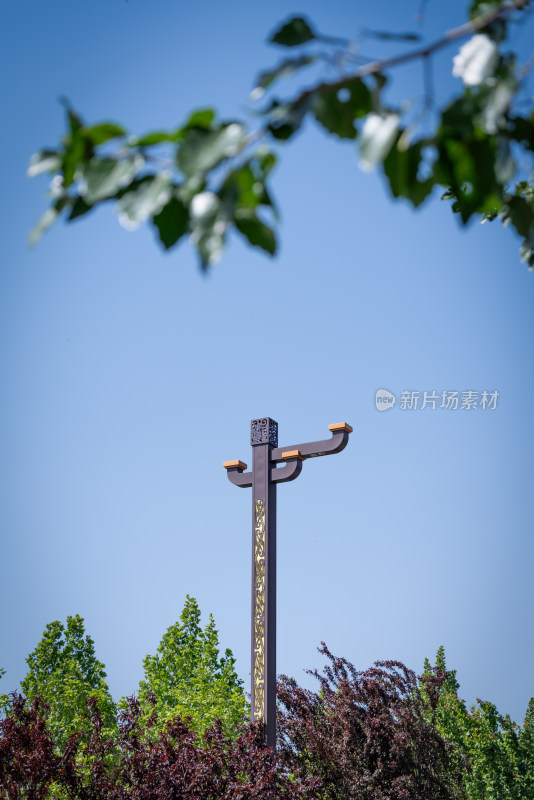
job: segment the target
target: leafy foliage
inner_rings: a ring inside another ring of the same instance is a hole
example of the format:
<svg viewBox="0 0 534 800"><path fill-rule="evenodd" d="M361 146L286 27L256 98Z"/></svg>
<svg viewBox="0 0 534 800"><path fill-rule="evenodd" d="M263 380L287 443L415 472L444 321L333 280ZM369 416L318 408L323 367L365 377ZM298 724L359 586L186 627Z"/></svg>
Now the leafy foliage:
<svg viewBox="0 0 534 800"><path fill-rule="evenodd" d="M462 796L454 762L451 757L452 748L425 717L425 706L418 692L416 674L397 661L378 662L365 672L359 672L346 659L334 657L323 642L321 651L330 661L322 675L315 671L309 671L320 682L320 692L314 692L300 688L293 679L282 676L278 686L278 698L282 705L279 717L279 750L282 761L300 780L317 776L322 782L321 796L327 800L429 800L447 800Z"/></svg>
<svg viewBox="0 0 534 800"><path fill-rule="evenodd" d="M283 22L271 36L269 42L297 53L259 74L251 97L258 101L281 79L313 66L315 78L322 63L328 79L319 79L293 97L281 100L275 97L245 120L218 121L212 108L195 110L180 127L169 131L153 131L139 137L128 136L125 127L109 121L87 126L67 104L67 131L58 149L45 148L31 158L28 175L51 173L50 205L30 236L33 243L61 216L70 222L88 213L99 204L114 200L121 223L129 230L150 219L164 249L171 249L188 234L198 252L203 270L220 259L231 228L270 255L276 254L275 212L267 179L276 157L273 147L294 137L308 117L313 117L325 132L341 139L356 140L363 169L380 166L392 196L420 207L439 186L463 225L476 216L487 222L498 217L522 238L521 259L534 268L534 200L532 179L534 143L534 115L531 109L520 115L515 102L526 84L528 70L517 65L514 53L505 51L511 12L524 14L528 0L473 0L469 9L469 22L409 53L395 54L378 62L359 59L357 69L346 72L354 57L354 42L319 33L307 19L297 15ZM463 80L463 92L440 109L427 88L419 108L402 101L394 107L384 99L385 72L406 61L420 59L425 71L435 51L470 36L454 58L453 74ZM367 31L363 33L388 43L419 41L419 34ZM332 64L341 65L339 78L331 79Z"/></svg>
<svg viewBox="0 0 534 800"><path fill-rule="evenodd" d="M46 723L47 706L38 698L34 698L30 707L21 695L12 694L6 718L0 720L0 795L10 800L19 800L19 798L32 798L32 800L45 800L49 795L49 789L61 772L63 759L56 754L56 745ZM71 748L67 745L66 756L69 761L69 752Z"/></svg>
<svg viewBox="0 0 534 800"><path fill-rule="evenodd" d="M468 710L464 701L458 697L459 684L456 679L456 671L447 671L444 648L439 647L434 668L426 659L423 677L427 679L433 674L440 674L445 677L439 688L438 701L432 714L435 726L442 736L456 745L455 757L458 765L463 762L462 780L466 798L472 800L534 800L534 697L530 701L522 728L514 723L508 715L504 716L499 713L495 705L487 701L477 700L477 705ZM425 687L421 687L422 696L428 701L428 695Z"/></svg>
<svg viewBox="0 0 534 800"><path fill-rule="evenodd" d="M121 714L117 731L111 738L103 735L104 721L94 700L89 700L90 730L85 736L73 735L59 754L47 726L44 710L37 699L29 709L21 695L13 695L12 711L6 720L0 721L0 795L8 800L43 800L52 796L77 800L167 800L174 797L183 800L241 800L245 797L255 800L300 800L313 794L313 782L303 783L291 777L270 750L264 748L258 727L246 724L235 739L226 736L220 723L215 724L200 737L178 717L169 721L160 732L155 711L149 724L145 724L139 703L132 697Z"/></svg>
<svg viewBox="0 0 534 800"><path fill-rule="evenodd" d="M188 597L180 621L165 634L156 657L147 657L145 668L160 691L160 697L146 685L138 697L125 700L116 725L110 726L104 715L106 708L97 694L86 699L84 715L78 714L79 728L65 736L65 729L58 726L52 705L35 696L31 702L12 692L5 717L0 720L0 796L9 800L103 800L166 800L175 796L187 800L242 800L245 796L254 800L429 800L534 800L534 697L521 727L499 714L493 703L479 701L469 712L457 693L459 688L455 671L446 668L444 648L438 650L434 667L427 659L420 678L398 661L379 662L362 673L344 659L333 656L324 643L320 651L329 659L323 673L309 671L319 682L319 692L305 690L283 675L278 685L278 748L276 754L264 747L261 727L249 724L242 713L230 725L224 717L209 724L206 716L201 716L206 689L202 682L203 666L213 670L212 685L216 687L222 664L234 663L230 656L218 660L217 637L212 620L202 631L197 602ZM194 716L187 721L168 705L189 692ZM79 661L88 665L95 659L88 647ZM47 628L53 643L40 650L54 653L53 624ZM57 728L60 738L55 739L51 727ZM66 714L66 706L57 706L56 710ZM58 664L65 656L58 653Z"/></svg>
<svg viewBox="0 0 534 800"><path fill-rule="evenodd" d="M64 748L71 733L88 729L86 702L89 697L95 697L107 732L113 730L116 724L116 710L105 680L104 665L96 659L93 640L85 632L83 619L77 615L67 618L66 627L58 620L47 625L40 642L27 659L29 672L21 683L22 691L29 697L39 697L44 705L36 706L32 714L46 708L48 730L58 746Z"/></svg>
<svg viewBox="0 0 534 800"><path fill-rule="evenodd" d="M187 596L180 620L170 627L163 637L154 656L148 655L144 661L145 678L140 683L138 696L145 718L149 718L155 709L157 716L157 727L161 730L167 721L179 715L189 719L188 725L200 734L219 720L226 735L235 735L236 726L244 720L248 711L242 684L235 670L235 661L230 650L226 650L224 656L219 657L218 633L212 616L203 630L200 624L201 612L195 599Z"/></svg>
<svg viewBox="0 0 534 800"><path fill-rule="evenodd" d="M273 254L277 247L272 228L257 215L261 207L274 210L264 181L277 160L264 145L237 162L237 158L248 145L245 126L238 122L217 122L214 109L200 109L191 114L180 128L169 132L156 131L140 137L127 137L125 129L113 123L85 126L79 116L67 105L67 132L58 151L44 150L32 156L28 172L31 177L46 172L55 173L50 189L51 205L36 225L30 237L32 244L62 215L70 222L83 216L102 203L112 201L116 203L119 220L127 229L133 229L146 220L151 219L163 248L170 249L189 233L197 248L203 268L218 260L225 244L228 227L233 224L249 242ZM218 186L208 189L208 182L222 162L235 164L223 177ZM165 170L153 168L162 161L155 154L162 145L172 146L175 151L167 158ZM122 139L118 152L109 150L109 140Z"/></svg>

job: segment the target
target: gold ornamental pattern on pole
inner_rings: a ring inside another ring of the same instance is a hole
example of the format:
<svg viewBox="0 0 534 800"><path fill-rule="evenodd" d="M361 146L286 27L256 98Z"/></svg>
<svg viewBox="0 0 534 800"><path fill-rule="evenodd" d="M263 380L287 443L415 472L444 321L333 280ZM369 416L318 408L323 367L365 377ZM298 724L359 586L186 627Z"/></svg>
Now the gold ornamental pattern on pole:
<svg viewBox="0 0 534 800"><path fill-rule="evenodd" d="M254 713L255 721L264 719L265 713L265 606L266 602L265 585L266 580L265 517L265 500L257 500L255 506L255 541L254 564L255 575L254 584L254 673L253 677L254 689Z"/></svg>

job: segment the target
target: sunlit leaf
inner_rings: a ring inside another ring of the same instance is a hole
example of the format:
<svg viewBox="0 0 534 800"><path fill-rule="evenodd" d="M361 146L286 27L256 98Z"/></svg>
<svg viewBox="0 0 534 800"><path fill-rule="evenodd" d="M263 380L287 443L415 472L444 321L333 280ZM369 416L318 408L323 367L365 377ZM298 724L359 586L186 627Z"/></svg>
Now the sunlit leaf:
<svg viewBox="0 0 534 800"><path fill-rule="evenodd" d="M359 166L366 171L370 171L387 156L397 137L399 118L397 114L388 114L384 115L373 113L367 116L358 139L360 157Z"/></svg>
<svg viewBox="0 0 534 800"><path fill-rule="evenodd" d="M45 231L51 227L58 218L68 202L68 198L60 198L54 205L48 208L40 218L30 233L29 238L29 242L30 246L34 246L39 240Z"/></svg>
<svg viewBox="0 0 534 800"><path fill-rule="evenodd" d="M134 227L150 217L159 213L170 199L172 187L170 173L160 173L149 177L130 191L126 190L117 203L120 222L127 227Z"/></svg>
<svg viewBox="0 0 534 800"><path fill-rule="evenodd" d="M510 102L514 96L517 89L516 79L510 76L502 80L498 80L495 85L490 88L485 98L484 107L481 113L482 126L487 133L494 134L501 128L505 128L505 115L509 108Z"/></svg>
<svg viewBox="0 0 534 800"><path fill-rule="evenodd" d="M497 45L485 34L476 34L463 44L458 53L453 59L453 76L461 78L466 86L476 86L480 84L493 74L498 58L498 52Z"/></svg>
<svg viewBox="0 0 534 800"><path fill-rule="evenodd" d="M85 189L82 193L86 202L91 205L106 198L114 196L119 189L127 185L135 175L140 167L139 161L133 158L118 160L108 158L96 159L90 161L84 169L84 178L86 185Z"/></svg>
<svg viewBox="0 0 534 800"><path fill-rule="evenodd" d="M210 265L215 263L220 259L224 245L226 233L227 222L224 216L221 201L214 193L206 191L195 196L191 202L190 211L190 223L192 234L192 241L196 246L201 259L201 265L204 270Z"/></svg>
<svg viewBox="0 0 534 800"><path fill-rule="evenodd" d="M51 150L42 150L32 155L28 166L27 175L30 177L34 177L44 172L54 173L60 168L61 160L57 151Z"/></svg>
<svg viewBox="0 0 534 800"><path fill-rule="evenodd" d="M230 123L212 131L207 131L196 128L188 129L185 134L183 141L177 153L177 165L186 176L192 176L210 171L225 158L235 155L245 135L245 127L238 123Z"/></svg>

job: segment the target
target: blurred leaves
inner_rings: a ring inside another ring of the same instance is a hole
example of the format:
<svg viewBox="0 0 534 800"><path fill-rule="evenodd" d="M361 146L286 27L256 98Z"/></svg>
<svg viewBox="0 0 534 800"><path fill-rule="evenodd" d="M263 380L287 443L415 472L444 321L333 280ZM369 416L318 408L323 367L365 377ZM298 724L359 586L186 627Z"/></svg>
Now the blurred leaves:
<svg viewBox="0 0 534 800"><path fill-rule="evenodd" d="M362 170L380 168L393 199L405 198L413 207L421 207L438 185L463 225L477 217L485 222L499 218L522 238L521 258L534 267L533 196L534 119L531 99L522 96L526 72L517 66L514 52L505 52L507 7L496 0L473 0L469 10L473 23L462 28L457 56L450 56L450 71L463 79L458 95L441 104L434 98L429 71L431 51L416 50L401 55L401 61L422 59L425 94L417 101L391 103L391 81L386 89L387 59L371 64L359 55L358 44L341 37L323 36L301 15L282 22L269 39L274 44L294 49L294 54L258 75L251 96L254 101L270 94L263 108L254 107L247 120L218 120L214 107L194 109L181 124L131 137L123 126L109 120L88 126L66 101L66 131L57 148L43 148L31 158L27 175L51 174L50 205L31 233L32 244L60 217L73 222L103 203L113 202L122 225L133 229L144 221L151 221L160 244L168 251L187 235L198 253L203 270L219 260L232 229L250 244L273 256L277 249L275 225L278 217L270 185L277 150L302 130L308 117L313 117L327 134L356 143ZM362 35L387 43L415 43L420 34L363 30ZM300 85L291 97L275 97L271 92L289 77L288 86ZM447 33L441 44L452 41ZM522 7L515 10L519 21Z"/></svg>

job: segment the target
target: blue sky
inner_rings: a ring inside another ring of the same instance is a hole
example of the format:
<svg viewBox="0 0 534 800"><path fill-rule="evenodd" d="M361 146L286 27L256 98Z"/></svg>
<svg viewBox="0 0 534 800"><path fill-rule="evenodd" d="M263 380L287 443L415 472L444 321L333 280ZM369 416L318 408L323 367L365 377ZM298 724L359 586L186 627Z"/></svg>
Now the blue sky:
<svg viewBox="0 0 534 800"><path fill-rule="evenodd" d="M233 238L223 260L205 278L187 241L169 254L161 253L148 226L134 233L121 229L109 207L70 227L59 225L29 251L27 233L45 206L46 181L24 177L30 153L59 139L63 125L62 94L91 122L112 118L136 132L180 124L192 108L214 104L224 118L243 113L257 71L276 62L279 54L264 44L269 31L290 12L305 12L325 32L356 36L361 28L413 29L419 3L278 2L187 5L171 0L95 0L78 3L56 0L51 4L13 3L7 11L1 51L4 85L0 368L2 583L1 690L11 691L26 673L25 656L35 647L47 622L77 613L84 617L115 698L134 692L142 675L141 661L180 614L187 592L197 598L205 616L213 611L223 646L233 648L240 676L249 683L250 493L229 485L221 462L235 457L250 463L249 420L267 414L279 422L280 444L323 438L329 423L347 420L355 428L348 448L338 456L306 462L299 478L278 491L278 670L311 685L302 669L321 665L316 648L322 640L363 670L376 659L399 658L416 670L443 644L469 703L481 696L520 721L534 690L532 675L532 399L534 395L532 364L534 277L518 260L518 240L496 224L461 229L445 204L435 198L418 213L390 199L379 175L360 172L354 146L328 138L311 122L281 153L272 186L282 211L280 254L272 261ZM499 391L496 410L375 410L374 397L379 387L393 391ZM425 30L430 36L464 20L464 2L428 3ZM450 74L454 46L435 60L436 89L445 96L459 87ZM401 96L421 97L420 67L412 64L397 73ZM529 31L519 30L518 45L526 48Z"/></svg>

